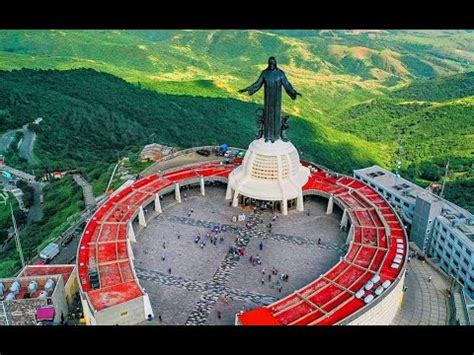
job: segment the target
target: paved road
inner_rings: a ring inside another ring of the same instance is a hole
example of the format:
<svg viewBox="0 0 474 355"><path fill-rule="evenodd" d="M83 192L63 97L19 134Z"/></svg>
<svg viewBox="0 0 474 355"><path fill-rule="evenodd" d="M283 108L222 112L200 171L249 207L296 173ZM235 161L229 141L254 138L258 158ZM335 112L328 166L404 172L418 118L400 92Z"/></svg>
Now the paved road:
<svg viewBox="0 0 474 355"><path fill-rule="evenodd" d="M74 174L73 177L74 181L82 188L86 208L95 206L96 202L96 200L93 194L92 187L80 174Z"/></svg>
<svg viewBox="0 0 474 355"><path fill-rule="evenodd" d="M36 133L28 129L26 124L23 128L14 130L10 130L6 132L0 136L0 152L5 152L13 141L17 132L23 132L24 136L21 142L19 149L20 156L28 161L29 164L33 165L38 164L38 160L33 153L33 148L36 137Z"/></svg>
<svg viewBox="0 0 474 355"><path fill-rule="evenodd" d="M27 218L28 223L32 222L36 222L41 220L43 216L43 206L40 202L41 196L43 193L43 184L39 182L34 182L36 183L30 183L33 188L34 193L33 204L30 206Z"/></svg>
<svg viewBox="0 0 474 355"><path fill-rule="evenodd" d="M0 136L0 152L5 152L9 147L13 140L15 136L16 132L21 131L21 129L18 129L14 130L10 130L6 132Z"/></svg>
<svg viewBox="0 0 474 355"><path fill-rule="evenodd" d="M402 306L392 324L395 325L449 325L448 296L449 280L427 263L413 258L408 265L408 273L405 280L406 291L403 300ZM429 279L430 275L432 279L430 283Z"/></svg>
<svg viewBox="0 0 474 355"><path fill-rule="evenodd" d="M88 210L84 210L79 221L71 225L68 230L62 235L68 235L72 234L73 236L71 240L68 244L64 245L60 244L60 251L58 255L52 260L51 264L70 264L75 262L77 251L78 246L82 232L85 227L85 222L91 218L92 212Z"/></svg>
<svg viewBox="0 0 474 355"><path fill-rule="evenodd" d="M38 164L38 160L36 158L33 153L33 147L36 137L36 133L26 128L24 130L23 128L24 137L21 144L19 151L21 156L22 157L27 160L30 165L34 165Z"/></svg>
<svg viewBox="0 0 474 355"><path fill-rule="evenodd" d="M3 165L3 170L6 170L20 178L28 182L35 182L35 176L34 176L30 174L6 165Z"/></svg>

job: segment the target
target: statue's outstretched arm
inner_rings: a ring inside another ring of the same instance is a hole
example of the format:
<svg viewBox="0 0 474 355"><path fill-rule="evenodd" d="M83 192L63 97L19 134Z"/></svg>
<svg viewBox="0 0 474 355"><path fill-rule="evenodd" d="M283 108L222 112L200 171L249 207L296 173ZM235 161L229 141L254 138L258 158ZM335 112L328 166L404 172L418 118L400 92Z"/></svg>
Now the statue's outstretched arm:
<svg viewBox="0 0 474 355"><path fill-rule="evenodd" d="M244 89L239 90L239 92L248 92L249 95L252 95L261 88L264 82L263 77L263 71L257 81L248 87Z"/></svg>
<svg viewBox="0 0 474 355"><path fill-rule="evenodd" d="M301 96L301 94L296 91L286 77L286 76L283 72L282 83L283 87L284 87L287 94L294 100L295 100L297 95Z"/></svg>

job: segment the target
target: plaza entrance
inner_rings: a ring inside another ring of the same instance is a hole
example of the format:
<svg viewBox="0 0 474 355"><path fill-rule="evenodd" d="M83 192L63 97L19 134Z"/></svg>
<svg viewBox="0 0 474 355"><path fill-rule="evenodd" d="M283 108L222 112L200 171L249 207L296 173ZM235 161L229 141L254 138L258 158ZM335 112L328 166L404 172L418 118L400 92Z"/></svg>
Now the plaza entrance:
<svg viewBox="0 0 474 355"><path fill-rule="evenodd" d="M268 201L255 199L239 195L238 199L239 206L245 209L252 209L256 207L263 211L269 211L273 213L278 212L282 213L282 201ZM297 199L292 199L287 201L288 206L288 210L292 209L296 209L296 203Z"/></svg>

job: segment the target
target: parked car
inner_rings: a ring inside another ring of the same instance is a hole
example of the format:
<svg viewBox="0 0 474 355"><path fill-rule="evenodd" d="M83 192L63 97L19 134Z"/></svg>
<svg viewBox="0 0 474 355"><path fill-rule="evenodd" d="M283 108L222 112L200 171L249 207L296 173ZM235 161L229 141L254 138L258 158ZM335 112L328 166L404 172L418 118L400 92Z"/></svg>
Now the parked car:
<svg viewBox="0 0 474 355"><path fill-rule="evenodd" d="M77 234L74 232L75 233L70 233L62 242L62 246L64 246L70 243L72 240Z"/></svg>
<svg viewBox="0 0 474 355"><path fill-rule="evenodd" d="M236 157L239 153L239 151L235 150L228 150L224 155L224 157L232 158Z"/></svg>
<svg viewBox="0 0 474 355"><path fill-rule="evenodd" d="M196 153L203 156L208 156L212 153L208 150L206 149L199 149L201 150L197 150Z"/></svg>
<svg viewBox="0 0 474 355"><path fill-rule="evenodd" d="M59 245L55 243L51 243L41 251L39 256L40 256L41 259L47 263L53 259L58 253L59 255Z"/></svg>

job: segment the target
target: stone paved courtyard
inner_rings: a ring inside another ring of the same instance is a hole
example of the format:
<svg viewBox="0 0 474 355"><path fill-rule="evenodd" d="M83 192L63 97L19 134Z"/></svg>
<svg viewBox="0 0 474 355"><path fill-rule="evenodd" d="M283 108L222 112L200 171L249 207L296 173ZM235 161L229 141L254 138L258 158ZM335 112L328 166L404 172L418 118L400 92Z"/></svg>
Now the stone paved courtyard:
<svg viewBox="0 0 474 355"><path fill-rule="evenodd" d="M339 224L342 214L336 207L333 214L326 215L326 199L311 196L305 203L305 207L311 213L290 211L288 216L279 216L274 222L270 211L258 211L254 213L252 209L233 208L225 200L225 185L206 186L206 197L201 196L199 188L183 189L181 205L174 200L174 194L166 195L162 201L163 213L157 216L151 205L146 209L147 228L142 228L134 224L137 235L137 243L133 245L136 271L141 284L149 295L156 319L145 324L190 325L234 325L236 312L272 303L315 279L334 265L345 252L346 233L339 230ZM215 226L225 226L227 231L218 233L216 246L205 235ZM245 247L245 254L239 258L228 252L231 246ZM249 218L245 221L232 223L232 217L244 211ZM250 256L258 256L261 260L261 265L251 265ZM289 274L288 282L281 281L280 273ZM278 276L272 275L268 278L274 266L278 271ZM197 244L194 240L199 234L201 238ZM271 233L266 225L271 222ZM201 247L201 241L206 241L206 245ZM264 250L259 250L262 241ZM157 320L160 314L163 321Z"/></svg>
<svg viewBox="0 0 474 355"><path fill-rule="evenodd" d="M405 280L406 289L401 307L391 325L449 325L449 313L448 298L449 280L441 274L428 263L413 258L408 265L408 273ZM430 275L432 279L430 283L429 279Z"/></svg>

